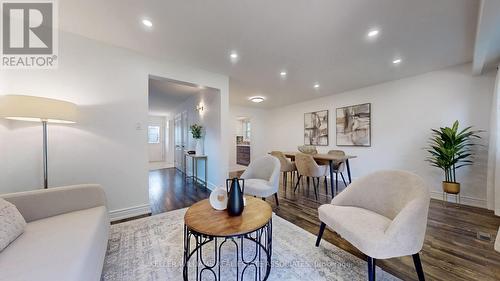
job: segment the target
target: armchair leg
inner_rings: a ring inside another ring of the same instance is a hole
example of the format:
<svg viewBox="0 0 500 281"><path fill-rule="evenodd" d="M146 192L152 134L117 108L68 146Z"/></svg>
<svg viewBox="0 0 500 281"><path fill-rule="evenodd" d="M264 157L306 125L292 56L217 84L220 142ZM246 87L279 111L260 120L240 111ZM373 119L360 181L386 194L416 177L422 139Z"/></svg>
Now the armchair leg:
<svg viewBox="0 0 500 281"><path fill-rule="evenodd" d="M328 195L328 189L327 178L325 175L324 179L325 191L326 195Z"/></svg>
<svg viewBox="0 0 500 281"><path fill-rule="evenodd" d="M318 247L322 238L326 225L325 223L321 223L319 232L317 238L316 243L316 247Z"/></svg>
<svg viewBox="0 0 500 281"><path fill-rule="evenodd" d="M376 259L368 256L367 258L368 266L368 280L371 281L375 281L376 277Z"/></svg>
<svg viewBox="0 0 500 281"><path fill-rule="evenodd" d="M419 253L415 253L417 254L412 255L416 271L418 276L418 280L421 281L425 281L425 278L421 262L420 258Z"/></svg>
<svg viewBox="0 0 500 281"><path fill-rule="evenodd" d="M274 194L275 200L275 202L278 207L279 205L278 194L276 193Z"/></svg>
<svg viewBox="0 0 500 281"><path fill-rule="evenodd" d="M338 193L338 172L335 172L335 191L337 195Z"/></svg>
<svg viewBox="0 0 500 281"><path fill-rule="evenodd" d="M342 179L345 187L347 187L347 184L345 179L343 173L340 173Z"/></svg>
<svg viewBox="0 0 500 281"><path fill-rule="evenodd" d="M319 178L315 179L316 178L312 178L314 191L316 200L318 200L318 190L319 182Z"/></svg>
<svg viewBox="0 0 500 281"><path fill-rule="evenodd" d="M295 193L299 185L302 178L302 175L299 174L297 180L297 182L294 189L294 191Z"/></svg>

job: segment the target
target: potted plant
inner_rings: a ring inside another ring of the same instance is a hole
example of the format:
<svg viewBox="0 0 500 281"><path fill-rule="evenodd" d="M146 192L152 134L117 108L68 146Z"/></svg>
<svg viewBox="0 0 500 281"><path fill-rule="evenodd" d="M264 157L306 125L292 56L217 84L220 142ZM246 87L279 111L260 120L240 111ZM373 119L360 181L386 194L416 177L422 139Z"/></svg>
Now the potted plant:
<svg viewBox="0 0 500 281"><path fill-rule="evenodd" d="M471 148L476 144L472 141L475 139L480 139L479 133L483 131L473 131L471 126L459 131L459 122L455 121L451 127L442 127L438 129L432 129L432 136L430 140L430 144L427 150L430 154L427 160L432 166L440 168L444 171L444 180L442 184L443 191L447 193L456 194L460 193L460 183L456 182L456 170L462 167L474 164L471 158L473 154Z"/></svg>
<svg viewBox="0 0 500 281"><path fill-rule="evenodd" d="M198 124L194 124L190 126L190 130L192 134L192 136L196 143L196 147L195 148L196 154L200 155L204 154L203 147L202 138L202 134L203 126L202 126Z"/></svg>

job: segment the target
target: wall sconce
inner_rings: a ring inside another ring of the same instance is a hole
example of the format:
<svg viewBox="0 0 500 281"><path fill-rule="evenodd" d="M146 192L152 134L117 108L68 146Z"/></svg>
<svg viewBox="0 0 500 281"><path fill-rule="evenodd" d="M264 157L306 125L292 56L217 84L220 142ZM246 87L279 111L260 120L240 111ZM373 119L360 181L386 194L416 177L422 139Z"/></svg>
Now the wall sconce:
<svg viewBox="0 0 500 281"><path fill-rule="evenodd" d="M201 113L204 109L204 108L202 104L198 104L200 105L197 105L195 109L199 112Z"/></svg>

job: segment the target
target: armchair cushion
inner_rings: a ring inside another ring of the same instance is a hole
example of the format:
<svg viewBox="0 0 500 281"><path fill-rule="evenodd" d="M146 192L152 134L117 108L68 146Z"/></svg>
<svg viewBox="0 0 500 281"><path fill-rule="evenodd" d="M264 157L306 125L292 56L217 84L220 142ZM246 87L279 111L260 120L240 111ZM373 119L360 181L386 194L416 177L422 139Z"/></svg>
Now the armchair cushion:
<svg viewBox="0 0 500 281"><path fill-rule="evenodd" d="M369 256L378 258L386 256L385 250L388 246L385 237L385 232L391 223L390 219L371 211L357 207L341 206L326 204L319 207L318 211L320 220L361 251Z"/></svg>
<svg viewBox="0 0 500 281"><path fill-rule="evenodd" d="M261 179L246 179L245 182L245 193L248 194L259 197L268 197L272 195L278 191L276 187L271 185L270 184L269 182Z"/></svg>

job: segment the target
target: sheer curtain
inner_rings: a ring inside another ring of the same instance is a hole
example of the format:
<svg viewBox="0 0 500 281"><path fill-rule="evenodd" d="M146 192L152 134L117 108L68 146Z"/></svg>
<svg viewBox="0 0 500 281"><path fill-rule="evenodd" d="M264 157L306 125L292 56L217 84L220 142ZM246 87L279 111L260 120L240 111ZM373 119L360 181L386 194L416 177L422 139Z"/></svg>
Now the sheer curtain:
<svg viewBox="0 0 500 281"><path fill-rule="evenodd" d="M489 148L487 182L487 197L488 209L494 210L496 215L500 216L500 73L497 68L497 75L494 92L491 111Z"/></svg>

